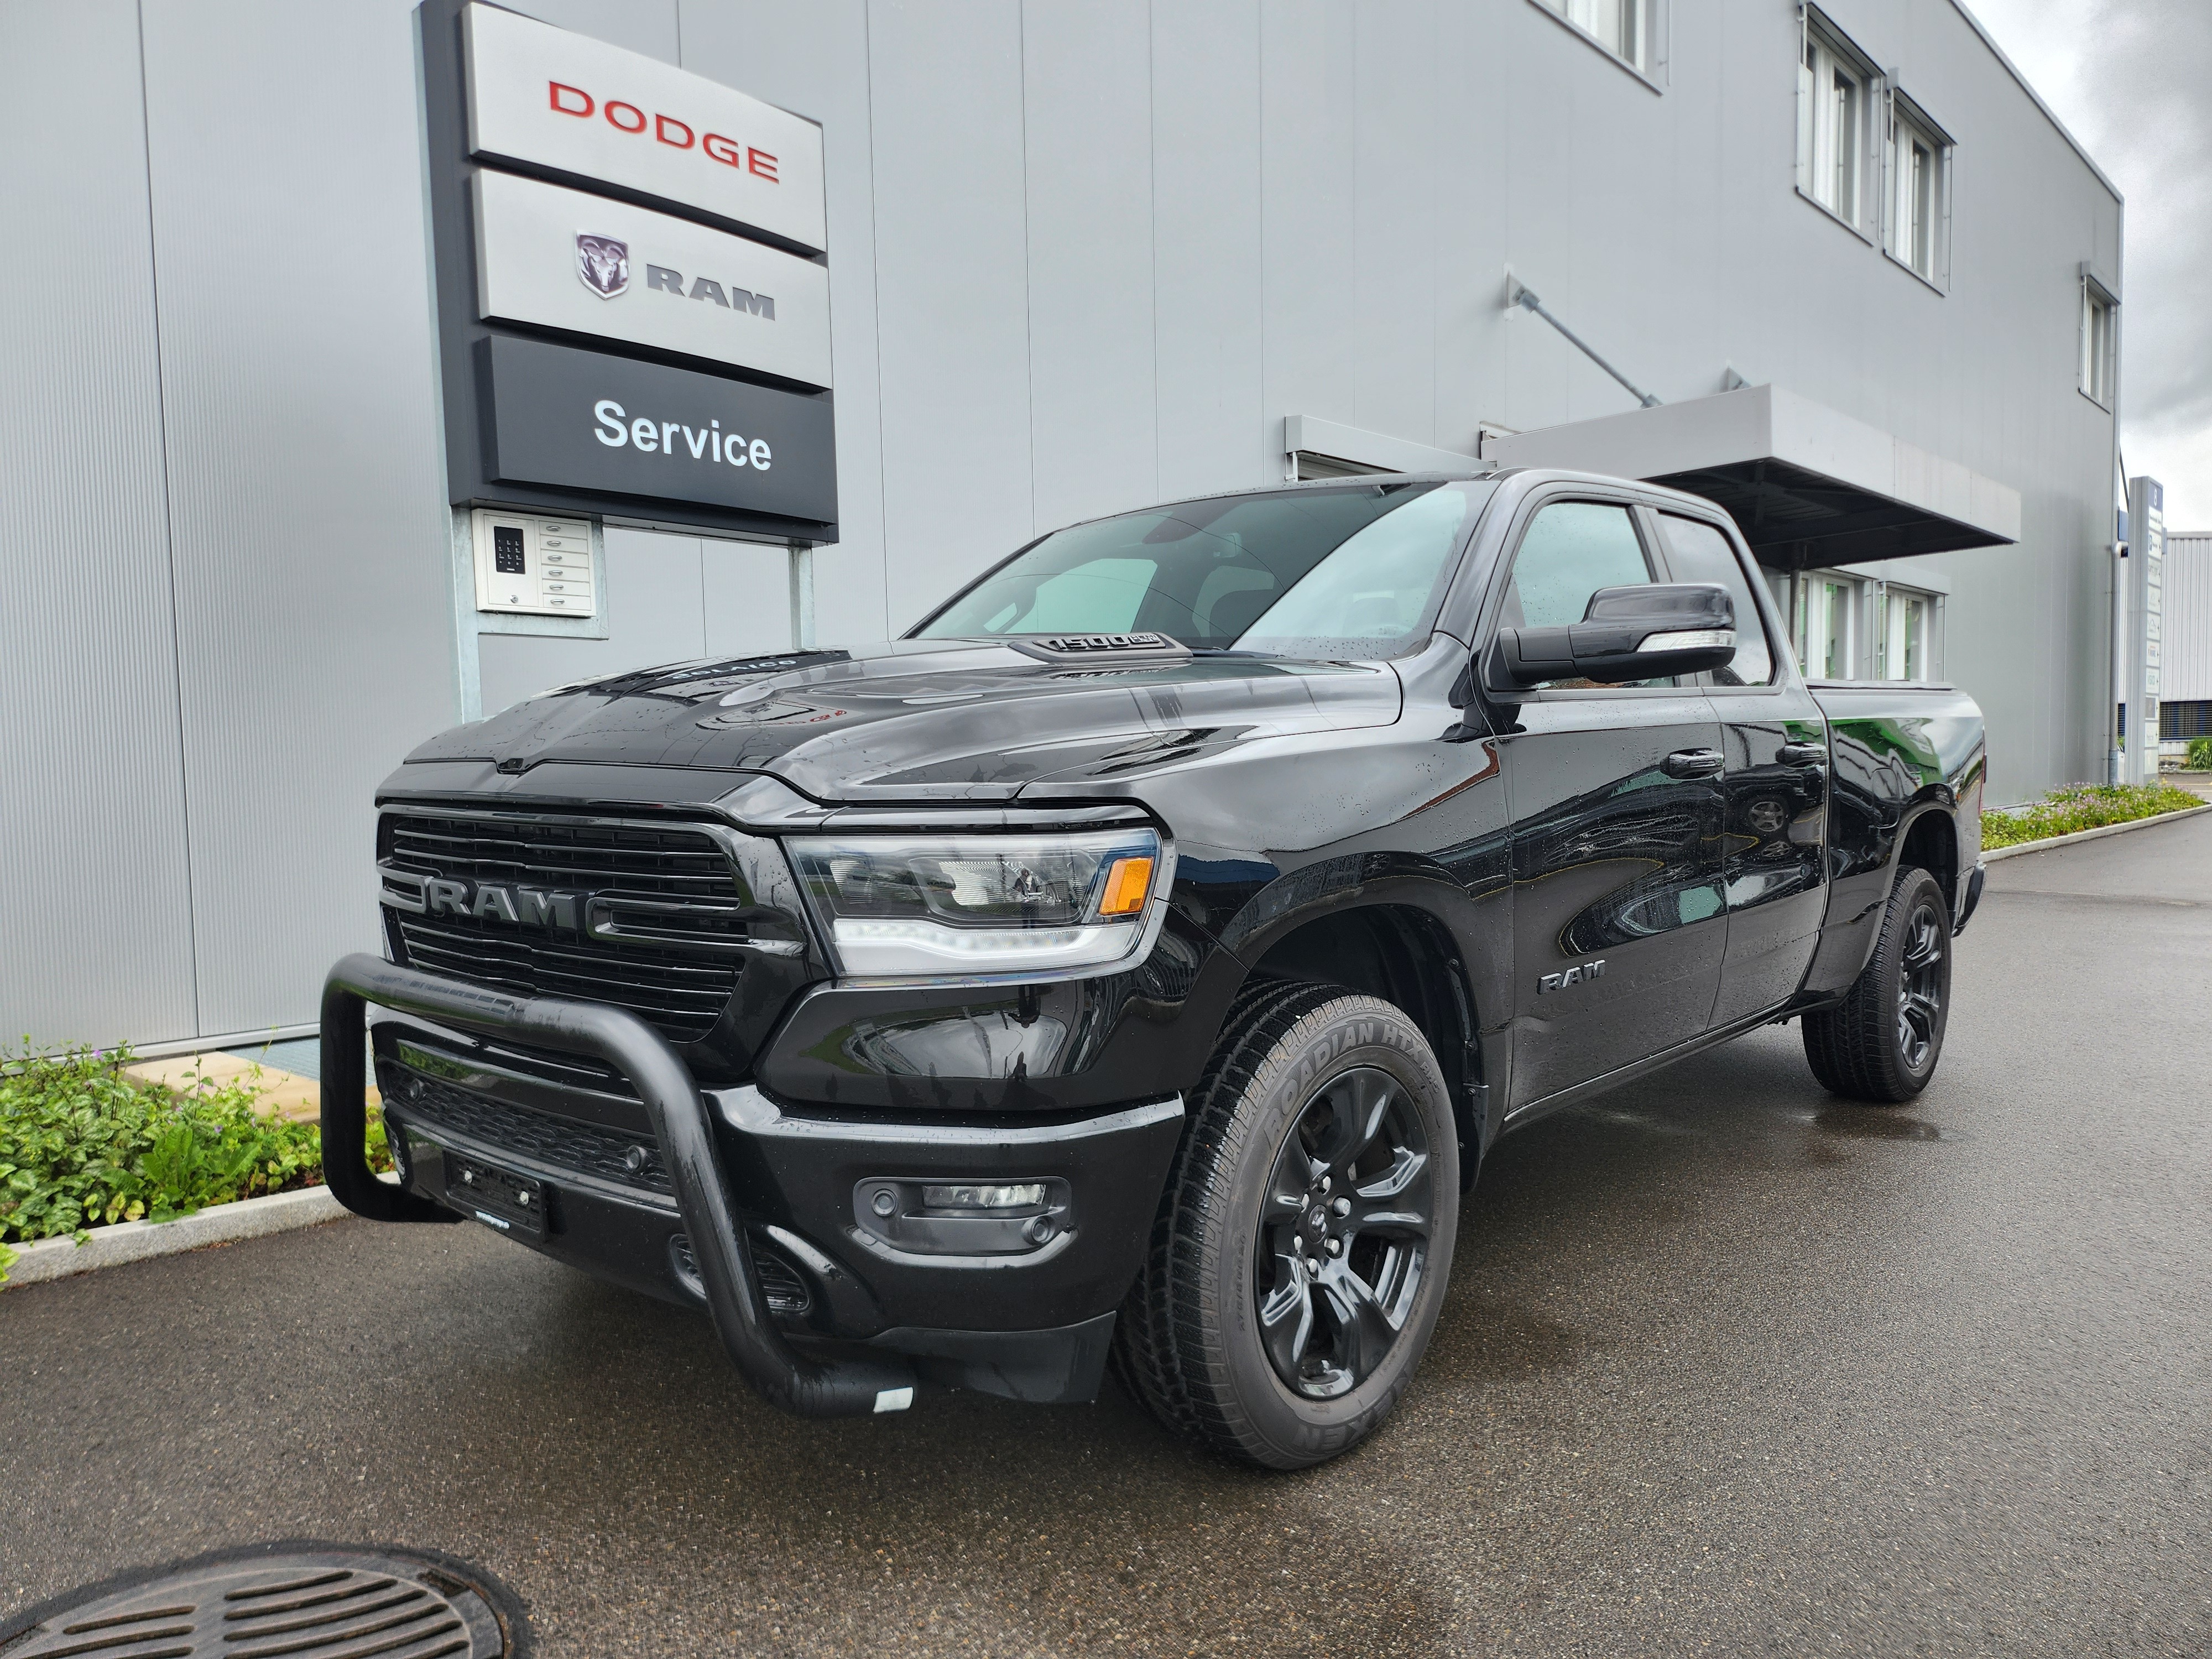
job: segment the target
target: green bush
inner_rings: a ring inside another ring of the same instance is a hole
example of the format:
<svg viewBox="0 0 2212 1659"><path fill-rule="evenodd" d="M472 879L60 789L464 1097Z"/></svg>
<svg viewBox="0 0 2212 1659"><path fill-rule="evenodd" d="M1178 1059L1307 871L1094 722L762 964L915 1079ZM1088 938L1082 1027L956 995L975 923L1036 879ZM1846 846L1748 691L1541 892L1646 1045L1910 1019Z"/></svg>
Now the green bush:
<svg viewBox="0 0 2212 1659"><path fill-rule="evenodd" d="M11 1060L0 1052L0 1279L15 1256L8 1243L83 1234L88 1228L127 1220L167 1221L204 1206L319 1183L321 1178L319 1127L264 1116L255 1110L255 1083L204 1084L181 1093L125 1074L130 1051L79 1049ZM379 1169L389 1168L380 1120L369 1125L370 1160Z"/></svg>
<svg viewBox="0 0 2212 1659"><path fill-rule="evenodd" d="M1981 821L1984 848L1993 849L2203 805L2197 795L2162 781L2155 785L2131 786L2074 785L2054 792L2042 800L2019 811L1986 813Z"/></svg>
<svg viewBox="0 0 2212 1659"><path fill-rule="evenodd" d="M2191 771L2212 771L2212 736L2193 738L2189 740L2185 763L2185 769Z"/></svg>

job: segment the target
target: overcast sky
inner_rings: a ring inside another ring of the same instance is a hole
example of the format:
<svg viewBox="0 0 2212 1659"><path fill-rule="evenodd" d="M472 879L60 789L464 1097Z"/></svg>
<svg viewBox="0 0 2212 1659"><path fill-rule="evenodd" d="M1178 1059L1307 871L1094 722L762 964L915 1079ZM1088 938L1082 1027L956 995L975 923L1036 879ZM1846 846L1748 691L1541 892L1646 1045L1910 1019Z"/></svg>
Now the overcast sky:
<svg viewBox="0 0 2212 1659"><path fill-rule="evenodd" d="M2125 197L2122 441L2128 471L2159 477L2166 486L2166 523L2176 531L2212 531L2212 0L1967 0L1983 24Z"/></svg>

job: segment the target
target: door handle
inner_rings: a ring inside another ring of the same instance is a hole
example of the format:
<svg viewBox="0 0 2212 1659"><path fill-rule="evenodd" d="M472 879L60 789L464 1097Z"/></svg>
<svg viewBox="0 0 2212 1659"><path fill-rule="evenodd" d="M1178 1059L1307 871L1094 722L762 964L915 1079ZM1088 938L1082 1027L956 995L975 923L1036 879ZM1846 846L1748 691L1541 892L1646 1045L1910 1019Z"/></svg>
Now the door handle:
<svg viewBox="0 0 2212 1659"><path fill-rule="evenodd" d="M1825 763L1828 756L1825 744L1792 741L1780 744L1776 752L1778 763L1789 765L1816 764Z"/></svg>
<svg viewBox="0 0 2212 1659"><path fill-rule="evenodd" d="M1712 776L1723 771L1724 758L1720 750L1708 748L1680 750L1669 754L1662 761L1662 770L1669 776L1683 779Z"/></svg>

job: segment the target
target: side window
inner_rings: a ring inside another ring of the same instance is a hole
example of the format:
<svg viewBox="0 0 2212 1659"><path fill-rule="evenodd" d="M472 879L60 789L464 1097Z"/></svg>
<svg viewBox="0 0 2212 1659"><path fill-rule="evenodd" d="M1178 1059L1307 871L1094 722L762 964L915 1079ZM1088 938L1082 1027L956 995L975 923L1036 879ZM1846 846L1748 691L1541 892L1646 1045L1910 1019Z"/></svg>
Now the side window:
<svg viewBox="0 0 2212 1659"><path fill-rule="evenodd" d="M1732 665L1716 672L1715 682L1724 685L1762 685L1773 683L1775 661L1752 590L1736 554L1724 533L1711 524L1662 512L1658 516L1673 574L1678 581L1719 584L1728 590L1735 608L1737 650Z"/></svg>
<svg viewBox="0 0 2212 1659"><path fill-rule="evenodd" d="M1654 580L1629 508L1611 503L1567 501L1545 505L1533 516L1521 538L1499 621L1500 627L1540 628L1565 626L1582 622L1591 597L1603 588L1649 584ZM1670 678L1637 683L1654 686L1676 684ZM1587 687L1591 681L1554 682L1563 687Z"/></svg>
<svg viewBox="0 0 2212 1659"><path fill-rule="evenodd" d="M1501 625L1533 628L1564 626L1582 622L1590 597L1605 587L1650 583L1653 579L1628 508L1619 505L1589 502L1556 502L1540 508L1524 532L1515 561Z"/></svg>

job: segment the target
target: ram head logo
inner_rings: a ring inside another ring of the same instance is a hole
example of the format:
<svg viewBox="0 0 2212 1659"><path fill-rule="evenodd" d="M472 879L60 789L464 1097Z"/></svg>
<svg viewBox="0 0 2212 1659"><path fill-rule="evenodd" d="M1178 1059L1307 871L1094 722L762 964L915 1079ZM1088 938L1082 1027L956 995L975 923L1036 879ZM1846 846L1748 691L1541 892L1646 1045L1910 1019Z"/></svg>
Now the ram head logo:
<svg viewBox="0 0 2212 1659"><path fill-rule="evenodd" d="M585 285L603 298L611 299L627 291L629 277L629 250L626 242L605 236L580 233L576 238L578 274Z"/></svg>

